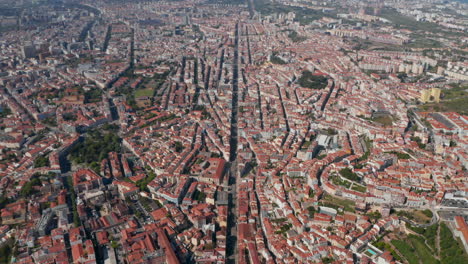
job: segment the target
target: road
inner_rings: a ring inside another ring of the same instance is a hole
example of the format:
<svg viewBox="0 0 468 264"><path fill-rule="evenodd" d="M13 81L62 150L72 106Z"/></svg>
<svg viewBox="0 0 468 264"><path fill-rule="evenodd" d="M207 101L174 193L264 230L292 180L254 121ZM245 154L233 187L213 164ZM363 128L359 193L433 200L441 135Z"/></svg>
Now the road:
<svg viewBox="0 0 468 264"><path fill-rule="evenodd" d="M230 151L230 166L228 182L229 188L229 199L228 222L227 250L227 263L238 263L237 256L237 214L237 180L239 173L237 161L238 135L238 81L239 73L238 69L239 59L238 52L239 30L239 25L237 22L235 30L235 40L233 64L232 98L231 118Z"/></svg>

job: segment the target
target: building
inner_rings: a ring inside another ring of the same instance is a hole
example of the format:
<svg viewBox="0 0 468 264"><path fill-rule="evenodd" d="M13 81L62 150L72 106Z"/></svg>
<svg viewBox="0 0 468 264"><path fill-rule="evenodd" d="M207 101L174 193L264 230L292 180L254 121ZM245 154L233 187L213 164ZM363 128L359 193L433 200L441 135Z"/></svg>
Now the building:
<svg viewBox="0 0 468 264"><path fill-rule="evenodd" d="M39 236L44 236L50 232L52 226L51 225L54 215L54 213L50 208L46 208L48 209L44 210L42 216L40 220L37 224L36 227L36 231L38 232Z"/></svg>
<svg viewBox="0 0 468 264"><path fill-rule="evenodd" d="M34 45L30 44L31 45L23 45L21 48L21 54L24 59L28 58L32 58L36 56L36 50Z"/></svg>
<svg viewBox="0 0 468 264"><path fill-rule="evenodd" d="M454 79L463 80L468 80L468 63L464 62L458 62L454 63L452 62L448 62L447 69L445 69L445 74L449 77Z"/></svg>
<svg viewBox="0 0 468 264"><path fill-rule="evenodd" d="M421 96L420 101L423 103L432 102L436 102L436 103L440 102L440 98L441 90L438 88L429 88L431 89L426 89L421 91Z"/></svg>
<svg viewBox="0 0 468 264"><path fill-rule="evenodd" d="M455 232L454 232L456 236L460 237L460 238L465 249L465 251L467 251L468 253L468 226L465 220L462 216L455 216L454 218L455 222L455 226L456 228Z"/></svg>

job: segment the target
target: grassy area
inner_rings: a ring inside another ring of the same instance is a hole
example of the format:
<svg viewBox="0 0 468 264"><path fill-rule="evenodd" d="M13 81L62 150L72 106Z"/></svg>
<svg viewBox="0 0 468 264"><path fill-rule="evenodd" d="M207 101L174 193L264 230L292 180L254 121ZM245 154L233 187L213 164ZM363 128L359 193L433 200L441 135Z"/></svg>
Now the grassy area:
<svg viewBox="0 0 468 264"><path fill-rule="evenodd" d="M323 206L326 206L334 208L338 208L343 207L345 211L354 212L355 210L355 202L350 200L343 199L331 196L332 195L325 194L322 199L321 202Z"/></svg>
<svg viewBox="0 0 468 264"><path fill-rule="evenodd" d="M433 212L431 210L427 209L423 210L422 213L428 217L432 218L433 216Z"/></svg>
<svg viewBox="0 0 468 264"><path fill-rule="evenodd" d="M152 90L154 89L139 89L135 91L135 98L142 97L149 97L153 96L154 91Z"/></svg>
<svg viewBox="0 0 468 264"><path fill-rule="evenodd" d="M254 0L255 10L260 13L264 15L269 15L277 13L285 13L294 12L296 15L295 21L299 21L301 25L306 25L325 16L337 18L337 11L333 11L328 13L323 13L322 11L318 10L311 9L291 6L284 5L280 3L269 1L271 0Z"/></svg>
<svg viewBox="0 0 468 264"><path fill-rule="evenodd" d="M442 90L442 93L441 98L445 100L450 100L457 99L463 97L467 97L468 95L468 85L457 85L453 84L451 89L446 89Z"/></svg>
<svg viewBox="0 0 468 264"><path fill-rule="evenodd" d="M398 211L397 214L399 216L404 217L417 223L424 224L429 223L432 217L433 216L429 217L428 214L428 213L422 210L412 210L408 211Z"/></svg>
<svg viewBox="0 0 468 264"><path fill-rule="evenodd" d="M435 251L436 247L436 242L437 230L439 226L439 224L435 224L431 226L426 228L424 234L424 235L429 246L431 246Z"/></svg>
<svg viewBox="0 0 468 264"><path fill-rule="evenodd" d="M409 154L405 153L403 153L395 151L390 151L392 152L384 152L387 153L396 155L398 159L409 159L412 157Z"/></svg>
<svg viewBox="0 0 468 264"><path fill-rule="evenodd" d="M413 31L413 33L411 36L412 41L404 47L411 48L437 48L442 47L442 44L438 41L433 38L436 37L442 37L448 39L455 39L459 38L464 35L462 32L458 32L455 30L451 30L432 22L420 21L416 21L413 17L404 15L392 8L383 8L380 16L389 20L392 21L397 29L407 29Z"/></svg>
<svg viewBox="0 0 468 264"><path fill-rule="evenodd" d="M419 260L417 255L415 254L414 250L407 242L400 240L392 240L391 242L396 248L403 256L408 262L410 264L419 264Z"/></svg>
<svg viewBox="0 0 468 264"><path fill-rule="evenodd" d="M385 241L376 241L373 245L381 250L385 250L389 251L394 258L396 260L401 262L402 261L401 258L389 244L384 242Z"/></svg>
<svg viewBox="0 0 468 264"><path fill-rule="evenodd" d="M137 89L131 88L129 84L124 85L119 87L115 90L117 96L121 95L125 95L128 104L135 110L139 110L144 107L145 102L137 103L136 98L145 96L152 97L154 94L154 92L161 88L162 85L165 81L171 72L167 71L161 74L156 73L153 77L147 77L143 78ZM134 81L137 77L132 71L128 71L124 76L130 79L130 83Z"/></svg>
<svg viewBox="0 0 468 264"><path fill-rule="evenodd" d="M440 227L440 234L441 264L459 264L468 263L468 256L464 250L463 246L459 240L455 240L450 230L446 224L442 223Z"/></svg>
<svg viewBox="0 0 468 264"><path fill-rule="evenodd" d="M393 120L391 116L389 115L384 115L386 116L375 117L377 118L372 118L372 122L373 121L377 123L382 124L384 126L391 126L393 124Z"/></svg>
<svg viewBox="0 0 468 264"><path fill-rule="evenodd" d="M337 185L342 186L347 189L352 189L352 190L364 193L368 190L367 189L365 186L363 186L357 184L353 184L353 186L351 187L352 183L349 181L341 178L340 176L336 175L331 175L329 179L331 180L334 185Z"/></svg>
<svg viewBox="0 0 468 264"><path fill-rule="evenodd" d="M408 246L411 252L406 255L406 248L400 251L408 260L411 263L410 259L413 259L412 253L418 257L424 263L460 264L464 263L468 263L468 256L464 250L462 244L459 240L454 238L452 233L448 226L444 223L440 223L440 261L436 260L434 257L437 248L436 243L437 229L439 228L439 224L435 224L426 228L414 227L406 224L406 227L422 236L409 235L407 240L398 242L397 244L405 243L409 242L406 246L400 245L403 249Z"/></svg>
<svg viewBox="0 0 468 264"><path fill-rule="evenodd" d="M466 107L468 104L468 85L452 85L453 88L447 89L442 90L441 100L440 103L429 103L423 104L419 106L419 110L423 111L442 112L456 112L464 115L468 114L468 108Z"/></svg>
<svg viewBox="0 0 468 264"><path fill-rule="evenodd" d="M365 120L375 122L380 124L384 126L385 127L391 126L393 123L394 118L389 114L385 114L387 115L382 115L375 117L371 117L371 118L363 116L364 115L357 115L357 117L358 117Z"/></svg>
<svg viewBox="0 0 468 264"><path fill-rule="evenodd" d="M148 176L136 182L135 185L141 189L139 190L145 191L149 191L149 189L147 187L147 186L150 182L156 178L156 174L151 170L148 170L147 168L146 175Z"/></svg>
<svg viewBox="0 0 468 264"><path fill-rule="evenodd" d="M355 183L351 189L352 189L352 190L364 193L368 190L367 189L365 186L361 186L356 184Z"/></svg>
<svg viewBox="0 0 468 264"><path fill-rule="evenodd" d="M434 255L435 253L430 250L425 244L423 238L413 235L409 235L409 240L422 263L429 264L435 264L440 263L435 259Z"/></svg>
<svg viewBox="0 0 468 264"><path fill-rule="evenodd" d="M468 97L463 97L465 98L461 98L450 100L444 100L439 103L429 103L422 105L419 106L419 110L423 111L434 112L456 112L463 115L468 115L468 108L466 107L468 104Z"/></svg>
<svg viewBox="0 0 468 264"><path fill-rule="evenodd" d="M350 44L354 45L354 50L374 50L395 51L405 51L404 46L384 43L372 41L355 37L351 37L353 38L349 38L345 39L345 41L350 43Z"/></svg>
<svg viewBox="0 0 468 264"><path fill-rule="evenodd" d="M406 223L406 228L407 228L413 231L418 234L422 235L431 249L434 251L436 250L436 240L437 230L439 226L437 223L426 228L411 226L410 224Z"/></svg>
<svg viewBox="0 0 468 264"><path fill-rule="evenodd" d="M345 187L347 189L349 189L351 185L351 183L349 181L341 179L339 176L335 175L331 176L330 175L330 180L331 178L333 184L335 185L339 185Z"/></svg>
<svg viewBox="0 0 468 264"><path fill-rule="evenodd" d="M414 31L418 31L438 33L444 30L442 27L435 23L429 22L421 22L417 21L412 17L404 15L400 13L394 9L388 8L383 8L380 16L391 21L395 24L396 28L405 28Z"/></svg>
<svg viewBox="0 0 468 264"><path fill-rule="evenodd" d="M349 168L344 168L339 171L339 172L342 176L352 181L356 181L356 182L360 181L360 180L359 176L355 173Z"/></svg>
<svg viewBox="0 0 468 264"><path fill-rule="evenodd" d="M411 48L442 48L443 46L439 41L422 36L418 34L412 34L411 37L411 42L404 46Z"/></svg>

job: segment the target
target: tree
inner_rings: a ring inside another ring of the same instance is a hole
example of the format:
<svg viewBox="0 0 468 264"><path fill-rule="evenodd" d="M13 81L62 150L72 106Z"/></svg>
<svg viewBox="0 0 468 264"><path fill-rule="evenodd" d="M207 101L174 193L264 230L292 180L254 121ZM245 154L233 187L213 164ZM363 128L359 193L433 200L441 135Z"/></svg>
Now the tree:
<svg viewBox="0 0 468 264"><path fill-rule="evenodd" d="M194 199L201 202L205 201L206 195L205 193L200 191L196 190L194 197Z"/></svg>
<svg viewBox="0 0 468 264"><path fill-rule="evenodd" d="M183 151L182 150L184 149L184 147L180 141L176 141L174 145L175 149L175 151L179 153Z"/></svg>
<svg viewBox="0 0 468 264"><path fill-rule="evenodd" d="M7 106L2 106L1 108L0 106L1 111L0 112L0 118L2 118L6 117L12 113L10 109L11 108L5 107Z"/></svg>
<svg viewBox="0 0 468 264"><path fill-rule="evenodd" d="M312 206L311 206L307 208L309 215L310 218L313 218L316 211L316 209Z"/></svg>
<svg viewBox="0 0 468 264"><path fill-rule="evenodd" d="M97 130L90 130L84 141L80 142L73 147L70 152L70 159L74 162L80 164L84 163L86 164L90 164L94 162L101 162L105 158L106 158L109 152L120 152L121 148L120 141L121 141L117 134L110 132L105 131ZM92 168L96 169L97 165Z"/></svg>
<svg viewBox="0 0 468 264"><path fill-rule="evenodd" d="M7 197L3 196L1 196L0 199L0 209L3 209L9 202L10 204L10 200Z"/></svg>
<svg viewBox="0 0 468 264"><path fill-rule="evenodd" d="M50 166L50 164L49 160L47 156L39 156L34 162L34 168L45 167Z"/></svg>
<svg viewBox="0 0 468 264"><path fill-rule="evenodd" d="M457 143L455 141L451 140L450 141L450 147L456 147L457 145Z"/></svg>
<svg viewBox="0 0 468 264"><path fill-rule="evenodd" d="M321 75L314 75L309 71L303 71L302 75L301 76L298 81L299 85L305 88L318 89L322 89L326 87L328 83L328 79L325 77Z"/></svg>
<svg viewBox="0 0 468 264"><path fill-rule="evenodd" d="M330 135L337 135L338 133L335 129L331 128L327 128L327 134Z"/></svg>
<svg viewBox="0 0 468 264"><path fill-rule="evenodd" d="M307 38L303 36L301 36L295 31L293 30L288 34L288 38L290 38L292 42L296 42L294 43L305 41Z"/></svg>
<svg viewBox="0 0 468 264"><path fill-rule="evenodd" d="M398 159L410 159L410 155L406 153L403 153L397 152L394 154L396 154Z"/></svg>
<svg viewBox="0 0 468 264"><path fill-rule="evenodd" d="M271 159L268 159L266 169L270 169L274 168L274 164L273 166Z"/></svg>
<svg viewBox="0 0 468 264"><path fill-rule="evenodd" d="M375 220L379 220L382 216L380 212L376 211L369 213L366 215L371 219Z"/></svg>
<svg viewBox="0 0 468 264"><path fill-rule="evenodd" d="M115 249L119 247L119 245L117 241L113 240L112 242L111 240L111 247Z"/></svg>
<svg viewBox="0 0 468 264"><path fill-rule="evenodd" d="M3 244L0 248L0 263L10 263L10 260L13 253L13 242L14 241L10 240L8 242Z"/></svg>
<svg viewBox="0 0 468 264"><path fill-rule="evenodd" d="M282 59L275 54L272 54L270 58L270 62L274 64L283 65L288 63Z"/></svg>
<svg viewBox="0 0 468 264"><path fill-rule="evenodd" d="M359 181L360 179L357 174L353 172L350 168L344 168L339 171L339 172L342 176L350 180L355 181Z"/></svg>
<svg viewBox="0 0 468 264"><path fill-rule="evenodd" d="M102 94L103 94L102 90L98 88L93 88L85 92L85 103L93 103L100 102L102 98Z"/></svg>
<svg viewBox="0 0 468 264"><path fill-rule="evenodd" d="M29 181L24 185L22 187L20 191L20 194L21 196L26 198L37 192L34 188L34 186L39 186L41 185L41 181L39 179L37 175L33 175Z"/></svg>

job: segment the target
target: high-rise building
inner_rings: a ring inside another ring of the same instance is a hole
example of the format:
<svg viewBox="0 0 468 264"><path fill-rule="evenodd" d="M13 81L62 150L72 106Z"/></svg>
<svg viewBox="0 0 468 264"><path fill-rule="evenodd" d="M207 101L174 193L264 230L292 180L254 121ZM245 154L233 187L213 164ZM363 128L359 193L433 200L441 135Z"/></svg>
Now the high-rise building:
<svg viewBox="0 0 468 264"><path fill-rule="evenodd" d="M36 50L34 45L30 44L28 45L23 45L21 50L23 58L32 58L36 56Z"/></svg>

